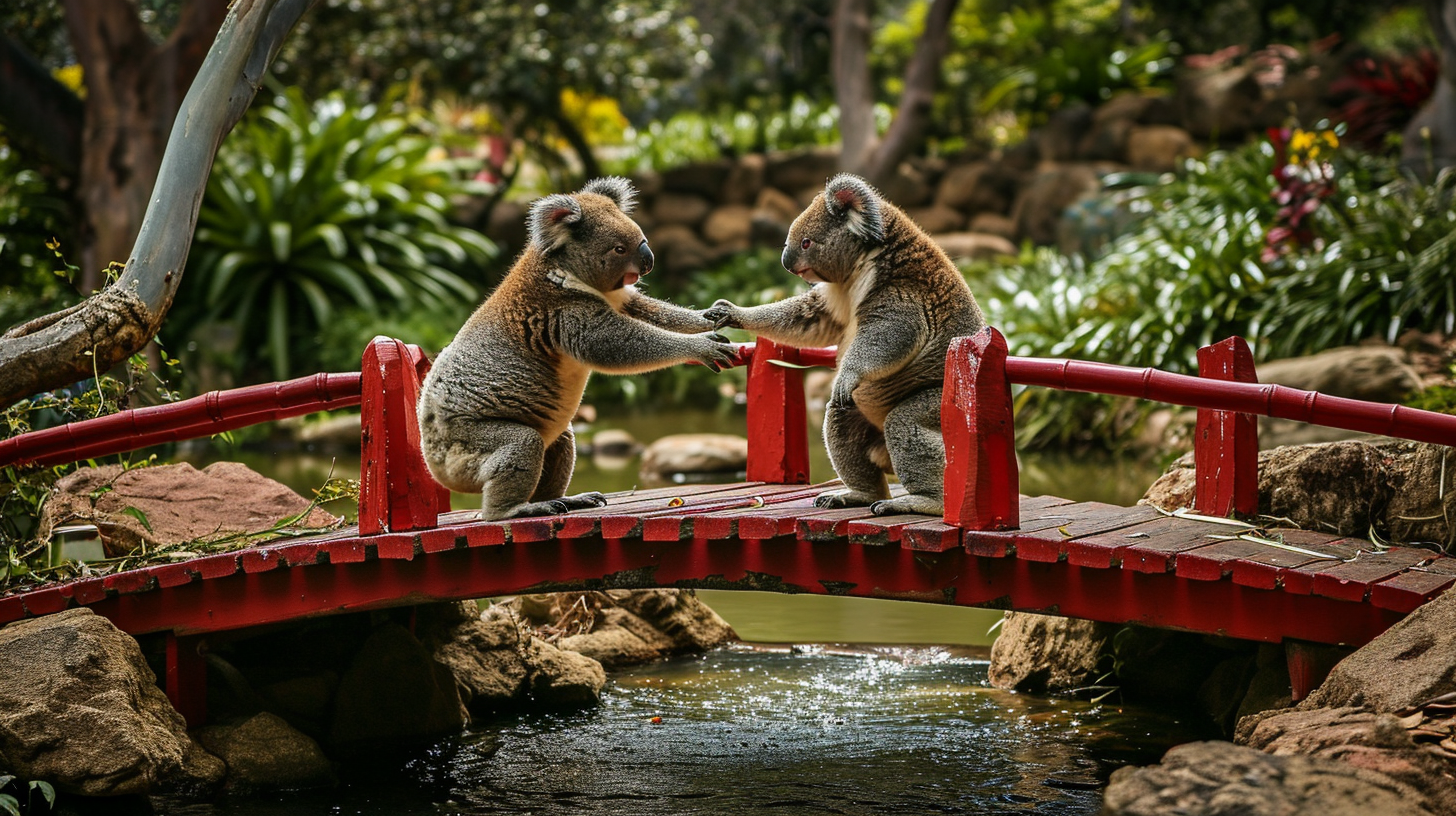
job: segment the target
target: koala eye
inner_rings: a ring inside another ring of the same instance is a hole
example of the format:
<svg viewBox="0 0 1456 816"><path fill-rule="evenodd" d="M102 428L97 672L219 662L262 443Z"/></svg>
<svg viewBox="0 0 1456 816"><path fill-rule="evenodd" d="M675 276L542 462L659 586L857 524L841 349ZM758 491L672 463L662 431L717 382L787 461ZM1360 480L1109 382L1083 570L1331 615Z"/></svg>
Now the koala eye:
<svg viewBox="0 0 1456 816"><path fill-rule="evenodd" d="M811 247L813 243L812 239L806 238L801 241L800 248L806 250Z"/></svg>
<svg viewBox="0 0 1456 816"><path fill-rule="evenodd" d="M613 247L613 252L619 255L625 255L628 249L623 245L619 244Z"/></svg>

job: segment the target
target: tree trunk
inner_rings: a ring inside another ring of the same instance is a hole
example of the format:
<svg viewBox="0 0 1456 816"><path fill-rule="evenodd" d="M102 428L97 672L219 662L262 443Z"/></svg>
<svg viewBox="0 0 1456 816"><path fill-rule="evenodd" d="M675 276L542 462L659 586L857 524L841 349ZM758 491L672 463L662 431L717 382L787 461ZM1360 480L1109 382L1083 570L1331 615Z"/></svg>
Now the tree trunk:
<svg viewBox="0 0 1456 816"><path fill-rule="evenodd" d="M68 385L117 364L143 348L159 328L180 283L207 180L217 148L251 102L286 35L315 0L235 0L175 118L151 195L144 199L146 211L122 277L77 306L31 321L0 336L0 398L7 405L35 393ZM94 26L100 37L87 48L99 48L109 36L125 36L126 22L109 19ZM181 65L186 57L159 57L159 65ZM120 152L129 149L120 136L112 142ZM88 91L94 88L92 69L87 67ZM95 211L101 221L112 216L105 209ZM100 86L108 86L107 76L94 78ZM187 26L185 11L179 30Z"/></svg>
<svg viewBox="0 0 1456 816"><path fill-rule="evenodd" d="M870 45L872 0L838 0L831 20L832 42L832 69L836 99L840 115L839 126L841 138L840 169L850 172L861 172L877 134L873 115L874 91L868 56Z"/></svg>
<svg viewBox="0 0 1456 816"><path fill-rule="evenodd" d="M139 228L161 162L168 132L187 86L192 80L228 7L219 0L192 0L183 7L179 21L166 43L156 46L141 25L136 4L115 0L64 0L68 32L82 69L86 88L78 191L87 216L81 247L82 292L90 292L100 286L100 270L108 263L126 258Z"/></svg>
<svg viewBox="0 0 1456 816"><path fill-rule="evenodd" d="M881 185L893 175L900 162L921 146L928 126L941 66L949 43L950 24L959 0L933 0L926 17L925 27L917 43L915 53L906 72L904 87L894 119L884 139L875 146L864 165L864 175L872 184Z"/></svg>
<svg viewBox="0 0 1456 816"><path fill-rule="evenodd" d="M83 120L83 103L71 90L57 80L17 42L8 35L0 33L0 120L15 124L6 129L6 138L39 161L51 164L62 174L73 177L79 169Z"/></svg>
<svg viewBox="0 0 1456 816"><path fill-rule="evenodd" d="M1422 178L1430 179L1442 169L1456 164L1456 0L1426 0L1428 16L1439 41L1441 69L1433 95L1405 128L1403 135L1402 164Z"/></svg>

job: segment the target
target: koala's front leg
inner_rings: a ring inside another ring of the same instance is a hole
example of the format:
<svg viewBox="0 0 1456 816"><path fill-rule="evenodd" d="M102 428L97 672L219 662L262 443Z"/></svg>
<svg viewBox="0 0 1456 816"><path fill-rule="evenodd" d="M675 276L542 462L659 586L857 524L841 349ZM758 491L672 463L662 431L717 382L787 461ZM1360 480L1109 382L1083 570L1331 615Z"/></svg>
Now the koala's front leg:
<svg viewBox="0 0 1456 816"><path fill-rule="evenodd" d="M623 313L630 317L638 319L675 333L699 333L712 331L717 327L699 312L634 292L629 297L623 309Z"/></svg>
<svg viewBox="0 0 1456 816"><path fill-rule="evenodd" d="M891 376L914 358L923 347L928 336L928 329L918 310L892 307L866 309L851 345L840 355L828 405L847 408L854 404L853 393L865 379L876 380Z"/></svg>
<svg viewBox="0 0 1456 816"><path fill-rule="evenodd" d="M837 345L843 337L844 325L828 310L826 296L818 286L808 292L770 304L752 307L740 307L730 301L721 299L701 314L718 328L739 328L749 331L774 342L800 347Z"/></svg>
<svg viewBox="0 0 1456 816"><path fill-rule="evenodd" d="M688 361L698 362L716 371L732 366L737 361L737 352L727 339L715 333L679 334L618 313L603 304L601 308L574 312L563 316L572 320L562 326L562 345L569 355L595 370L616 374L641 373Z"/></svg>

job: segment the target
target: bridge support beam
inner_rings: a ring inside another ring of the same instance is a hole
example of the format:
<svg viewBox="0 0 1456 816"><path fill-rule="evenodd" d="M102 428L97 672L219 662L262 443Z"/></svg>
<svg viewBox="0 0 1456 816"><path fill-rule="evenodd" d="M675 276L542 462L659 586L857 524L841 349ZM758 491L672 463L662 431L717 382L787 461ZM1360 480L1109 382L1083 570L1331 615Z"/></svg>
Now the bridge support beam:
<svg viewBox="0 0 1456 816"><path fill-rule="evenodd" d="M750 365L747 386L748 413L747 422L748 445L747 480L780 484L808 484L810 480L807 432L807 414L802 369L774 364L774 361L799 365L799 350L758 338Z"/></svg>
<svg viewBox="0 0 1456 816"><path fill-rule="evenodd" d="M422 456L416 408L421 381L430 366L419 349L391 338L376 337L364 351L361 370L361 449L362 461L359 503L359 529L365 535L430 528L436 526L440 512L450 510L450 494L429 473Z"/></svg>
<svg viewBox="0 0 1456 816"><path fill-rule="evenodd" d="M1296 640L1285 640L1284 645L1287 665L1290 677L1292 702L1297 703L1301 701L1323 682L1335 666L1350 650L1328 645Z"/></svg>
<svg viewBox="0 0 1456 816"><path fill-rule="evenodd" d="M179 636L170 631L165 634L165 671L163 681L164 690L173 706L184 718L189 728L200 726L206 721L207 713L206 686L206 662L202 652L203 638L199 636Z"/></svg>
<svg viewBox="0 0 1456 816"><path fill-rule="evenodd" d="M1200 408L1197 412L1194 443L1195 471L1195 509L1204 515L1252 518L1258 511L1258 460L1257 419L1254 415L1232 411ZM1242 337L1233 337L1198 350L1199 373L1201 377L1238 382L1257 382L1252 353Z"/></svg>

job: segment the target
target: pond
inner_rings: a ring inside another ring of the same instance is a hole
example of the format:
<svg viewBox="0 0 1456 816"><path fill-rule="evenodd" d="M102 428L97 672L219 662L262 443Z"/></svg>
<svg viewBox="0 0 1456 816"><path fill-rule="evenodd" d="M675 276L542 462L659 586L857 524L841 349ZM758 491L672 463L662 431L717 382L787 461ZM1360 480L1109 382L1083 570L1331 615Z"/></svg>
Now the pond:
<svg viewBox="0 0 1456 816"><path fill-rule="evenodd" d="M1155 762L1171 744L1210 736L1197 717L1077 699L1037 697L995 690L986 681L986 649L1000 612L870 599L723 591L699 592L750 644L612 673L598 708L576 713L517 715L474 724L468 732L427 747L385 754L346 769L339 788L259 798L227 798L204 804L155 799L156 812L181 816L294 816L302 814L663 814L840 813L1093 814L1100 807L1100 789L1116 766ZM1157 463L1046 455L1021 456L1021 492L1127 504L1135 501L1160 472ZM670 433L745 432L742 414L682 411L602 418L594 427L625 429L644 443ZM229 454L307 494L330 476L356 476L359 459L292 453ZM627 490L638 484L637 461L603 462L581 457L571 490ZM833 477L821 443L814 439L811 468L815 481ZM455 496L454 508L478 506L478 497Z"/></svg>

